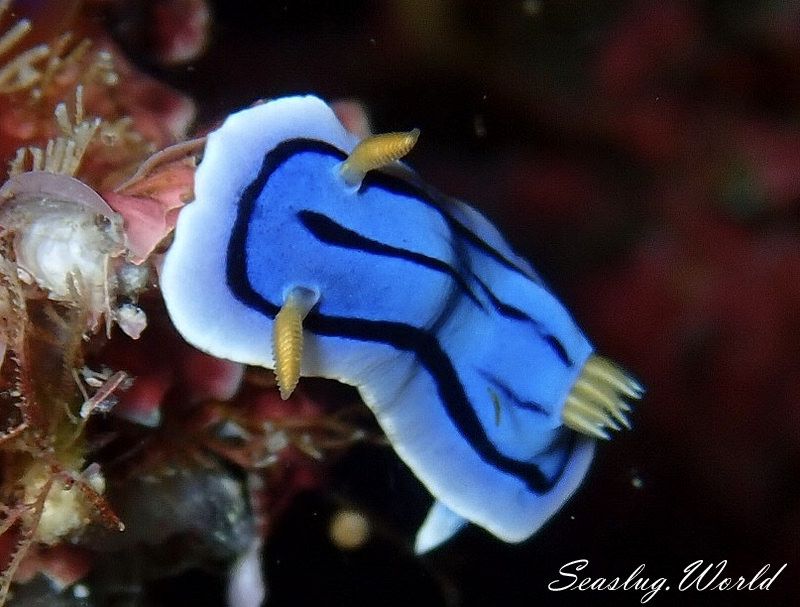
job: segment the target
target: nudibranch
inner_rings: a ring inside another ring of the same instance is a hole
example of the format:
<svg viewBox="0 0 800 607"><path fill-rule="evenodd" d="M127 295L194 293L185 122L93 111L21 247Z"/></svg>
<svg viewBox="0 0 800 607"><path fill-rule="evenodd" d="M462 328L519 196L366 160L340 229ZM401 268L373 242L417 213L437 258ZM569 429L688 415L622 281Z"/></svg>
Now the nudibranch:
<svg viewBox="0 0 800 607"><path fill-rule="evenodd" d="M642 397L642 387L607 359L598 356L570 316L525 260L516 255L495 227L476 210L429 188L399 159L413 147L418 131L371 136L361 141L342 126L328 105L312 95L272 100L229 116L218 130L211 133L195 179L195 200L182 210L161 273L161 287L172 322L190 343L215 356L275 369L282 395L286 399L301 376L328 377L356 387L398 454L436 499L416 538L416 550L421 553L445 541L469 521L512 543L528 538L563 505L586 475L597 438L608 438L608 430L627 426L628 400Z"/></svg>

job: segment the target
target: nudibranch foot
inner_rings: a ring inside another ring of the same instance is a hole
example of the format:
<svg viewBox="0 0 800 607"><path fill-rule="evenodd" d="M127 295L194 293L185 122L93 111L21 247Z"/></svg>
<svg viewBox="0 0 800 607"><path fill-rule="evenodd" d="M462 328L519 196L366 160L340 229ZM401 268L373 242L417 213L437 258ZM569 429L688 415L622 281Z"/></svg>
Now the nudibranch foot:
<svg viewBox="0 0 800 607"><path fill-rule="evenodd" d="M414 552L418 555L424 554L437 547L451 538L467 525L468 521L451 510L440 501L436 499L418 532L415 539Z"/></svg>
<svg viewBox="0 0 800 607"><path fill-rule="evenodd" d="M611 438L606 429L620 430L620 424L629 430L631 426L625 414L631 410L630 406L622 397L638 399L643 395L643 388L638 382L606 358L596 355L591 355L567 397L562 412L562 420L566 426L576 431L592 437L606 440Z"/></svg>
<svg viewBox="0 0 800 607"><path fill-rule="evenodd" d="M373 135L361 141L352 151L340 167L340 173L345 182L351 186L358 186L369 171L384 167L400 159L409 153L416 143L420 133L416 128L408 132L398 132Z"/></svg>
<svg viewBox="0 0 800 607"><path fill-rule="evenodd" d="M289 398L299 382L302 361L303 339L303 330L302 323L308 313L318 300L318 296L315 291L302 287L293 287L285 295L283 305L275 318L273 329L273 351L275 362L274 370L281 397L284 401Z"/></svg>

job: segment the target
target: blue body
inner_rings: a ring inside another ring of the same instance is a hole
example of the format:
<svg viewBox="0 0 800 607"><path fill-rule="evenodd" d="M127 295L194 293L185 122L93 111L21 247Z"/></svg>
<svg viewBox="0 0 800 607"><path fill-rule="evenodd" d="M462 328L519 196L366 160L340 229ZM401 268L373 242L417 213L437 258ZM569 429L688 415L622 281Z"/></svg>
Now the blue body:
<svg viewBox="0 0 800 607"><path fill-rule="evenodd" d="M439 501L422 529L417 549L429 549L456 531L464 518L511 542L529 537L575 491L591 460L593 441L561 425L560 416L565 398L593 349L562 306L484 217L466 205L435 193L402 168L368 173L359 189L346 186L337 170L355 143L318 99L308 97L277 100L236 114L211 137L196 182L197 200L182 213L161 281L165 299L177 327L193 344L219 356L272 367L268 341L272 322L289 288L303 287L317 291L320 300L305 320L304 375L331 377L357 387L398 453ZM250 111L253 131L268 129L271 121L294 119L289 128L262 143L247 168L236 167L243 177L225 175L245 149L259 146L244 123ZM223 316L239 312L244 318L226 321Z"/></svg>

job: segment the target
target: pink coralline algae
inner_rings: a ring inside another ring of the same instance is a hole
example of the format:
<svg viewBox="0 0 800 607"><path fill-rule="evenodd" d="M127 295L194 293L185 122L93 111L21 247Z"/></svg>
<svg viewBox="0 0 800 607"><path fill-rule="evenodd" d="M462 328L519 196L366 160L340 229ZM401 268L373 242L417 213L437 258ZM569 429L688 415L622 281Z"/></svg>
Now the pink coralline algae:
<svg viewBox="0 0 800 607"><path fill-rule="evenodd" d="M0 155L10 163L9 178L0 191L0 411L3 420L0 432L0 605L20 586L43 575L57 591L81 580L108 554L145 554L142 581L211 562L238 563L231 578L231 593L262 584L254 572L263 538L272 520L298 490L318 484L328 457L367 437L356 419L332 411L300 390L289 406L279 399L272 378L198 351L185 344L169 324L157 287L160 258L180 208L191 199L195 163L205 140L186 138L194 112L192 102L135 70L101 31L81 30L47 39L58 19L44 19L35 36L43 43L27 48L24 36L39 24L10 19L7 1L0 4L6 32L0 39ZM204 2L188 2L193 19L180 46L162 49L164 62L180 61L201 51L208 17ZM169 40L175 8L159 2L156 15L163 41ZM187 549L167 566L155 556L159 545L185 545Z"/></svg>

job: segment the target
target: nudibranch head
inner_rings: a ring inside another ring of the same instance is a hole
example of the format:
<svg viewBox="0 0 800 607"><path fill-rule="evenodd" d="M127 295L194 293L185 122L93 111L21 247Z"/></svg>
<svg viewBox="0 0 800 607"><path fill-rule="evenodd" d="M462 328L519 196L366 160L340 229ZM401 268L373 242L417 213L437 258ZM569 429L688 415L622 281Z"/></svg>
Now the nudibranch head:
<svg viewBox="0 0 800 607"><path fill-rule="evenodd" d="M396 162L416 141L417 131L370 138L361 143L341 125L330 108L316 97L287 97L230 115L219 129L211 133L195 179L195 200L182 210L161 274L161 289L174 324L190 343L216 356L276 370L282 394L287 397L301 375L332 378L356 387L384 430L394 449L437 499L417 537L417 551L431 549L471 520L506 541L521 541L536 531L576 489L589 467L596 438L626 422L624 397L639 398L642 388L596 354L573 320L524 259L516 255L494 226L471 207L438 194Z"/></svg>

